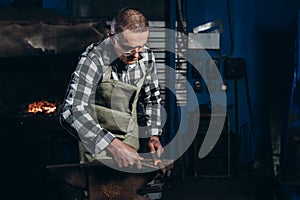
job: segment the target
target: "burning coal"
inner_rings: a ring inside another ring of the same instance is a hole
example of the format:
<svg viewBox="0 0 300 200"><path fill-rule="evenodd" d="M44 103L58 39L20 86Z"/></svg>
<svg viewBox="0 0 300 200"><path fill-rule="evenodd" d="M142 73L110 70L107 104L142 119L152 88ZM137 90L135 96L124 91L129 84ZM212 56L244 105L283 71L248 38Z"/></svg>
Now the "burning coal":
<svg viewBox="0 0 300 200"><path fill-rule="evenodd" d="M56 112L56 110L57 108L55 103L53 103L46 101L37 101L39 102L34 102L29 104L28 107L27 112L30 113L35 113L33 114L40 113L44 113L48 114Z"/></svg>

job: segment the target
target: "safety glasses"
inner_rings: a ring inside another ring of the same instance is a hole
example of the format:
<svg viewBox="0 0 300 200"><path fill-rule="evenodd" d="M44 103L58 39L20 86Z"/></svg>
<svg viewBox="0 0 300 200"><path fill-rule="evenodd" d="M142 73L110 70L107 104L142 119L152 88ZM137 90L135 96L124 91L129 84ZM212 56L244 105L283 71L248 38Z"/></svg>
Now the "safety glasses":
<svg viewBox="0 0 300 200"><path fill-rule="evenodd" d="M116 43L115 43L117 48L121 51L122 55L126 56L127 57L132 57L137 53L139 54L146 53L149 48L147 47L148 45L147 43L141 46L141 45L133 47L131 46L123 45L121 41L116 36L112 39L114 39Z"/></svg>

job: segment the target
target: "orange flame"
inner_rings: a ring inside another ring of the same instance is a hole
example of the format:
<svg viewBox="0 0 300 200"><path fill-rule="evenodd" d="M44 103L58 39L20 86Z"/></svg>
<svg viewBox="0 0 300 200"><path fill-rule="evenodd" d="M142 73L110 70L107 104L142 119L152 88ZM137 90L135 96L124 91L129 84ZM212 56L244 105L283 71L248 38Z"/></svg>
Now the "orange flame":
<svg viewBox="0 0 300 200"><path fill-rule="evenodd" d="M46 101L40 101L38 102L34 102L28 105L28 107L27 112L32 113L39 113L37 112L45 113L49 114L55 112L57 108L56 105L56 104Z"/></svg>

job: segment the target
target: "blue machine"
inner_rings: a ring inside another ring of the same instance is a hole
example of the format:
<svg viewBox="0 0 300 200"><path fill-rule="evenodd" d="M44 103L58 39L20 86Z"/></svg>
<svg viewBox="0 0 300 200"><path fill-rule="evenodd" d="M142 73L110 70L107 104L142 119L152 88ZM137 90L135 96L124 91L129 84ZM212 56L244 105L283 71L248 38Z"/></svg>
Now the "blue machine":
<svg viewBox="0 0 300 200"><path fill-rule="evenodd" d="M290 97L288 110L287 117L284 121L285 127L282 136L281 161L281 179L285 184L290 186L297 185L299 188L300 174L300 11L298 11L298 36L296 42L296 57L295 55L296 62L294 70Z"/></svg>

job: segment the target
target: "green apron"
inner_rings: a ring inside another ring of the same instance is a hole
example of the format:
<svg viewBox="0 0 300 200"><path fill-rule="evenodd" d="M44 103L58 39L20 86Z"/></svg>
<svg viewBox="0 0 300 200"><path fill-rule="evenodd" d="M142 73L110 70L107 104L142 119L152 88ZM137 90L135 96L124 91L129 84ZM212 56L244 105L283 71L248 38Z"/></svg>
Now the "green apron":
<svg viewBox="0 0 300 200"><path fill-rule="evenodd" d="M133 147L137 150L139 149L139 138L137 118L137 111L136 111L139 94L144 82L145 78L145 66L142 60L140 60L139 63L143 74L141 78L138 82L136 86L116 80L111 79L112 66L108 66L105 70L105 72L102 80L99 84L96 90L95 102L94 106L97 118L100 125L115 135L119 139L125 143ZM82 163L86 162L90 162L96 159L110 158L105 154L108 153L104 150L98 154L92 156L85 148L81 142L79 146L80 151L81 161Z"/></svg>

